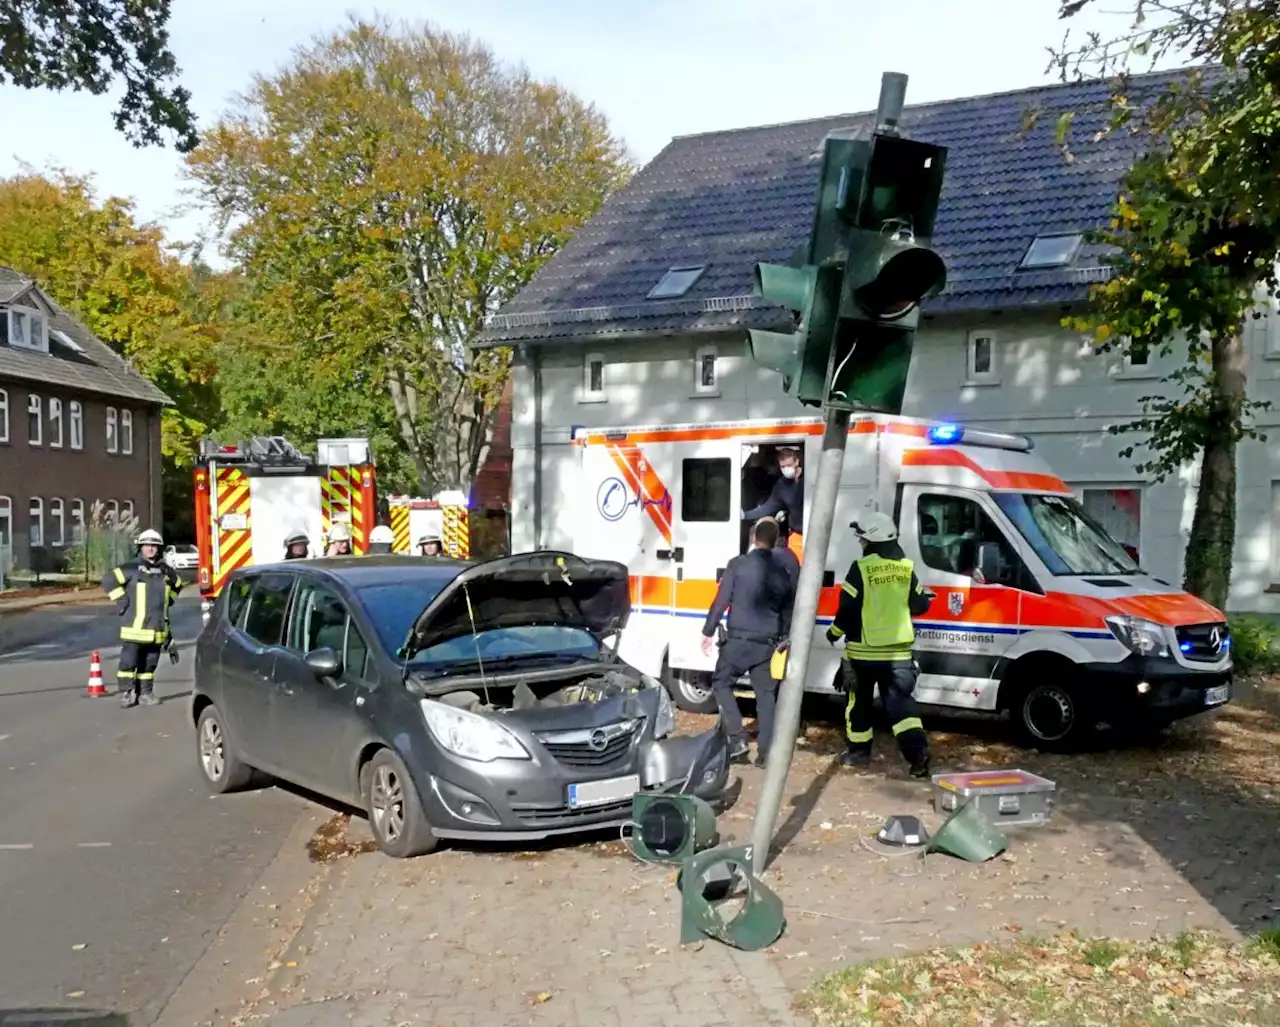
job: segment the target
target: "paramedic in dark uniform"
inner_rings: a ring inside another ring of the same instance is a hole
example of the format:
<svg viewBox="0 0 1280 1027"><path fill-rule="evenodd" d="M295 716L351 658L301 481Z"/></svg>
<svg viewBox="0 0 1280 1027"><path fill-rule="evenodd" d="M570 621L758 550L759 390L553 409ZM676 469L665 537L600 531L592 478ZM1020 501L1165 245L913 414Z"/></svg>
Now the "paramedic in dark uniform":
<svg viewBox="0 0 1280 1027"><path fill-rule="evenodd" d="M728 609L727 637L720 650L711 682L730 746L730 757L736 762L746 762L749 746L734 691L735 681L746 672L756 696L758 730L756 765L765 765L772 735L777 686L771 675L770 659L789 633L793 590L787 571L772 551L780 535L776 521L766 518L753 525L753 547L746 553L733 558L726 567L703 627L702 651L709 655L716 630Z"/></svg>
<svg viewBox="0 0 1280 1027"><path fill-rule="evenodd" d="M136 561L112 568L104 576L102 588L116 604L120 615L124 620L120 630L121 647L118 661L117 681L121 707L128 708L137 705L153 706L159 703L153 692L155 672L163 649L170 639L169 607L183 586L176 572L161 559L163 539L159 532L147 528L137 538L138 557Z"/></svg>
<svg viewBox="0 0 1280 1027"><path fill-rule="evenodd" d="M871 723L873 690L877 685L898 744L914 778L929 777L928 742L913 693L917 677L912 652L915 637L912 618L927 612L933 594L923 589L897 540L897 530L892 518L883 512L870 512L851 525L863 544L863 556L853 562L843 583L837 613L826 637L833 645L842 639L846 648L841 670L848 693L846 720L847 749L841 761L844 765L859 768L869 765L873 734Z"/></svg>
<svg viewBox="0 0 1280 1027"><path fill-rule="evenodd" d="M284 560L304 559L309 556L309 540L305 531L295 530L284 539L285 551Z"/></svg>
<svg viewBox="0 0 1280 1027"><path fill-rule="evenodd" d="M774 482L768 498L755 508L743 512L742 519L752 521L765 517L777 518L784 530L786 545L796 556L798 560L802 558L802 550L804 486L802 480L803 471L798 450L791 448L779 449L777 455L780 475Z"/></svg>

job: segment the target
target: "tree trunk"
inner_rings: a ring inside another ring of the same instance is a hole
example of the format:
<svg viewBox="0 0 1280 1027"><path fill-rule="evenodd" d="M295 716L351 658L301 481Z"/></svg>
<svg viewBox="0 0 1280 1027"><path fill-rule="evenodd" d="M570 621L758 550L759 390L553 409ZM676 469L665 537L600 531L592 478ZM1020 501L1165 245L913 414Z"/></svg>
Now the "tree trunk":
<svg viewBox="0 0 1280 1027"><path fill-rule="evenodd" d="M1246 351L1240 335L1225 340L1215 341L1211 348L1211 401L1210 434L1202 447L1200 474L1193 522L1185 556L1184 589L1225 611L1229 594L1234 548L1236 517L1236 459L1237 441L1234 429L1240 418L1246 394Z"/></svg>
<svg viewBox="0 0 1280 1027"><path fill-rule="evenodd" d="M433 494L435 485L432 462L419 433L417 394L413 387L406 384L399 372L389 372L386 379L387 390L392 400L398 428L406 448L413 460L419 481L419 493L428 497Z"/></svg>

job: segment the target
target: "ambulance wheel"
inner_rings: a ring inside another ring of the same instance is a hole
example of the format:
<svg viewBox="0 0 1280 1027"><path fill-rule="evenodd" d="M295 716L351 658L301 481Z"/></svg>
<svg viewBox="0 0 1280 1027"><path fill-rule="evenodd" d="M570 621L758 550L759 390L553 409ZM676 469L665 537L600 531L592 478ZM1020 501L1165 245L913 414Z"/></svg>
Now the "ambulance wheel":
<svg viewBox="0 0 1280 1027"><path fill-rule="evenodd" d="M1067 748L1077 740L1087 721L1078 692L1068 684L1051 678L1029 683L1019 691L1011 713L1025 745L1050 750Z"/></svg>
<svg viewBox="0 0 1280 1027"><path fill-rule="evenodd" d="M664 660L662 675L663 684L676 706L684 711L703 714L713 714L719 710L710 683L710 675L697 672L675 670Z"/></svg>

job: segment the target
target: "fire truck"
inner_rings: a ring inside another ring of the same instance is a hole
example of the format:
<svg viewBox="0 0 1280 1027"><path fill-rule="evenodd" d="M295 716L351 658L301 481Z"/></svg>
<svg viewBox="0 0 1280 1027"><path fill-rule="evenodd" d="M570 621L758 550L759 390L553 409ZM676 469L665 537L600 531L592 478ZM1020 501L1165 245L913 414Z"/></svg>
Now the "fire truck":
<svg viewBox="0 0 1280 1027"><path fill-rule="evenodd" d="M393 551L399 553L415 553L417 541L425 535L436 535L441 539L446 553L456 559L469 559L470 547L467 496L460 491L446 491L431 499L395 495L388 497L389 523L394 535Z"/></svg>
<svg viewBox="0 0 1280 1027"><path fill-rule="evenodd" d="M198 581L206 615L231 571L256 563L272 563L283 559L285 537L296 530L306 531L314 552L321 553L332 523L344 522L350 525L353 553L364 553L376 513L376 476L367 438L319 439L314 459L280 436L263 437L229 445L204 439L194 471L197 546L199 555Z"/></svg>

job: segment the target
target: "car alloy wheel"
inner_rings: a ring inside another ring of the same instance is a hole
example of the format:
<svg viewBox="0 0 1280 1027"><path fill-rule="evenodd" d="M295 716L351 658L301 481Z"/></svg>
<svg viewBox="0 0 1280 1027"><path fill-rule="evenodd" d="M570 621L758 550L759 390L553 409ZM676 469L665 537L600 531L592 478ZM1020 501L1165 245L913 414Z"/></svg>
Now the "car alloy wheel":
<svg viewBox="0 0 1280 1027"><path fill-rule="evenodd" d="M386 763L375 768L370 790L370 804L375 829L386 842L392 844L398 841L404 829L404 788L394 768Z"/></svg>
<svg viewBox="0 0 1280 1027"><path fill-rule="evenodd" d="M1059 684L1043 684L1034 687L1027 693L1022 702L1022 720L1026 730L1032 739L1049 744L1060 743L1070 735L1076 727L1078 719L1077 704L1069 689Z"/></svg>
<svg viewBox="0 0 1280 1027"><path fill-rule="evenodd" d="M220 782L225 771L226 763L225 745L220 723L214 717L208 717L203 720L200 730L199 747L201 763L207 778L214 783Z"/></svg>

